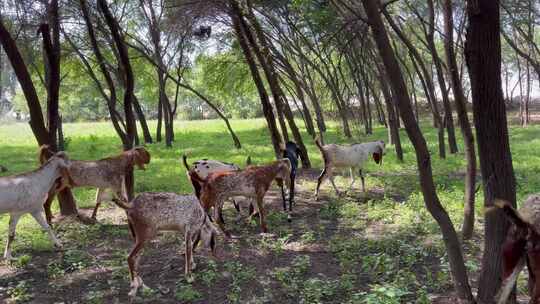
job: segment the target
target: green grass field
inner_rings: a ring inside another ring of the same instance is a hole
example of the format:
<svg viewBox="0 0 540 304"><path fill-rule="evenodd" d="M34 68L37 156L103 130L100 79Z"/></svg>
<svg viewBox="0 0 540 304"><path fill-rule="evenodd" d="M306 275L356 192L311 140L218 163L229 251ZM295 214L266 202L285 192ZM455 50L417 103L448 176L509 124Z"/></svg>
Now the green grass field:
<svg viewBox="0 0 540 304"><path fill-rule="evenodd" d="M144 280L151 289L137 299L142 303L173 303L177 302L218 303L391 303L429 303L437 295L449 295L450 285L446 259L437 226L425 209L418 183L415 155L403 129L402 138L405 162L397 162L394 151L389 146L382 167L370 162L366 168L368 197L358 191L341 198L336 197L328 183L321 189L327 198L324 204L315 204L310 197L317 181L306 179L299 181L303 203L292 225L288 225L279 207L271 208L269 218L270 232L274 233L274 239L261 238L256 224L233 226L246 239L236 243L223 245L224 257L220 262L204 262L197 271L197 284L189 284L182 280L183 266L176 270L166 293L156 287L162 278ZM20 258L16 263L0 273L0 298L14 302L40 298L37 303L46 303L68 299L74 295L61 291L47 291L48 297L32 285L33 280L44 280L40 286L55 288L59 277L90 273L99 266L107 268L105 280L116 288L106 288L98 284L77 288L78 297L85 303L107 303L118 297L125 297L129 284L125 271L116 276L115 270L127 268L125 257L131 245L125 226L110 225L107 218L92 227L74 223L56 228L67 247L63 254L55 253L47 237L29 215L19 222L13 255ZM273 153L263 119L230 121L243 145L242 150L235 149L221 121L177 121L175 127L175 142L171 149L160 143L147 146L153 158L146 171L136 171L136 192L151 191L192 192L180 160L182 153L187 152L190 159L211 158L244 165L248 154L256 164L272 161ZM510 138L519 201L540 190L540 126L533 125L527 128L511 126ZM439 195L459 231L462 219L464 157L461 152L444 160L437 158L436 131L426 124L423 128L432 154L433 168ZM110 123L65 123L64 130L68 142L67 151L72 159L96 159L117 153L121 150L121 145ZM37 168L37 145L27 123L0 125L0 163L10 170L3 175L19 173ZM478 268L482 235L482 190L477 193L477 227L474 240L465 244L467 264L474 280ZM340 133L338 125L332 123L325 141L340 143L386 140L386 130L378 126L369 138L356 129L354 140L348 140ZM93 207L95 189L74 189L79 208ZM82 258L74 253L85 250L84 246L112 248L102 259L99 255ZM313 142L307 141L307 145L313 167L321 168L321 157ZM256 254L247 259L249 249L265 253L261 259L274 261L261 271ZM166 248L181 248L177 241L167 238L149 252ZM0 243L5 244L8 216L0 215ZM337 179L339 186L349 185L346 175ZM205 286L226 286L212 293ZM227 209L228 225L232 225L232 211ZM101 215L115 209L111 206L100 210ZM299 244L303 250L290 249L291 244ZM108 236L99 243L94 239L104 234ZM81 264L75 270L70 258ZM116 269L103 261L115 261ZM181 265L184 257L178 257L175 263ZM324 268L325 263L333 264L333 268ZM78 232L69 231L67 227L75 227ZM114 244L116 239L123 239L119 244ZM520 293L525 293L521 283Z"/></svg>

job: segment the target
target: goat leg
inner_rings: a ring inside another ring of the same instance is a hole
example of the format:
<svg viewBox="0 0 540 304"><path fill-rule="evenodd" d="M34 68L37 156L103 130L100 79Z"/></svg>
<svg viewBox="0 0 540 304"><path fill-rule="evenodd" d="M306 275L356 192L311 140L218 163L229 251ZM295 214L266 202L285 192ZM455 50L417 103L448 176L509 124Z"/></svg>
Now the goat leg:
<svg viewBox="0 0 540 304"><path fill-rule="evenodd" d="M503 282L499 293L498 298L497 304L503 304L507 302L507 300L515 285L519 274L524 267L526 263L525 262L525 258L521 258L512 272Z"/></svg>
<svg viewBox="0 0 540 304"><path fill-rule="evenodd" d="M4 253L4 258L7 262L8 261L12 259L11 252L11 245L13 242L15 238L16 227L21 215L19 214L10 214L8 236L6 246Z"/></svg>
<svg viewBox="0 0 540 304"><path fill-rule="evenodd" d="M283 210L286 211L287 211L286 202L286 197L284 189L283 181L279 181L281 182L278 182L278 184L281 190L283 206Z"/></svg>
<svg viewBox="0 0 540 304"><path fill-rule="evenodd" d="M324 181L328 176L328 171L327 167L325 167L318 178L318 180L315 195L316 200L318 201L319 197L319 191L320 187Z"/></svg>
<svg viewBox="0 0 540 304"><path fill-rule="evenodd" d="M95 206L91 216L91 219L96 220L97 212L100 205L104 198L105 193L105 189L101 188L98 188L96 193Z"/></svg>
<svg viewBox="0 0 540 304"><path fill-rule="evenodd" d="M189 231L186 231L185 236L185 273L186 279L188 283L192 283L194 280L193 276L191 274L192 270L195 266L195 264L193 260L193 256L191 234Z"/></svg>
<svg viewBox="0 0 540 304"><path fill-rule="evenodd" d="M365 189L365 180L364 178L362 169L359 169L359 174L361 179L362 185L362 192L366 193L364 192L366 192Z"/></svg>
<svg viewBox="0 0 540 304"><path fill-rule="evenodd" d="M295 188L295 174L293 173L291 173L290 180L291 185L290 183L289 198L289 204L288 221L291 222L292 218L291 219L292 207L294 202Z"/></svg>
<svg viewBox="0 0 540 304"><path fill-rule="evenodd" d="M350 171L351 183L350 183L348 191L350 191L352 188L355 182L355 176L353 170L353 169L351 166Z"/></svg>
<svg viewBox="0 0 540 304"><path fill-rule="evenodd" d="M264 209L263 205L263 201L264 195L257 197L257 205L259 213L260 225L263 233L267 233L267 229L265 219Z"/></svg>
<svg viewBox="0 0 540 304"><path fill-rule="evenodd" d="M137 273L138 263L138 255L140 251L144 246L145 240L137 239L135 245L131 251L127 259L130 273L131 281L130 285L131 289L127 296L131 299L135 298L138 288L144 285L142 279Z"/></svg>
<svg viewBox="0 0 540 304"><path fill-rule="evenodd" d="M51 206L53 201L56 193L55 188L54 186L49 192L47 196L47 198L44 204L44 209L46 217L47 222L50 226L52 223L53 214L52 216Z"/></svg>
<svg viewBox="0 0 540 304"><path fill-rule="evenodd" d="M60 241L55 235L53 231L49 225L47 223L41 212L41 210L38 211L30 213L33 217L44 230L48 233L49 237L54 244L59 249L63 247Z"/></svg>

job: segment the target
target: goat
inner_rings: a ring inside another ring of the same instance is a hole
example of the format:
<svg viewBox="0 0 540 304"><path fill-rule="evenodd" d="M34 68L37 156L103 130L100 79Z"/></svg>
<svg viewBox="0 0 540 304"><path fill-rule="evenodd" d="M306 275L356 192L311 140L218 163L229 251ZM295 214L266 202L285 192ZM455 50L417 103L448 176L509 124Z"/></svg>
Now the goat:
<svg viewBox="0 0 540 304"><path fill-rule="evenodd" d="M60 241L55 235L43 216L43 205L49 194L49 190L53 187L58 187L58 191L73 184L69 174L69 170L70 162L67 155L63 152L59 152L55 154L38 169L30 172L12 176L0 177L0 213L10 213L8 238L4 254L4 259L9 260L12 258L11 253L11 245L15 237L16 227L19 220L23 214L30 213L32 216L47 233L56 247L61 248L62 245ZM60 180L60 185L56 185L59 178Z"/></svg>
<svg viewBox="0 0 540 304"><path fill-rule="evenodd" d="M337 195L341 194L340 193L335 184L333 174L333 168L350 168L351 182L349 189L351 189L355 181L354 170L358 169L362 184L362 191L365 192L365 183L362 169L366 161L372 154L373 159L377 164L382 165L382 159L385 152L385 144L382 140L360 144L344 145L340 145L332 144L322 145L319 138L315 138L315 143L321 152L324 162L324 168L319 176L315 194L316 199L318 200L320 186L326 178L329 178Z"/></svg>
<svg viewBox="0 0 540 304"><path fill-rule="evenodd" d="M191 272L196 266L194 262L193 253L201 239L204 246L211 249L211 253L215 258L216 238L218 232L194 195L180 195L172 193L152 193L148 192L139 194L131 203L125 203L117 198L113 198L113 202L126 211L130 230L136 242L127 259L131 280L131 289L128 295L132 299L136 294L139 287L144 286L141 278L138 273L138 255L146 243L156 237L158 231L163 230L179 231L184 233L185 245L185 274L188 280L192 282Z"/></svg>
<svg viewBox="0 0 540 304"><path fill-rule="evenodd" d="M136 166L141 170L145 170L145 165L149 164L151 157L148 151L143 147L136 147L128 151L124 151L118 155L94 161L71 160L70 175L73 181L73 187L93 187L97 188L95 206L91 218L96 219L98 209L102 201L107 200L106 190L110 189L116 197L122 198L127 202L127 195L125 187L125 175ZM52 218L51 207L53 196L52 194L45 204L45 211L48 223L50 223ZM43 163L51 153L50 148L45 145L40 148L39 159Z"/></svg>
<svg viewBox="0 0 540 304"><path fill-rule="evenodd" d="M241 171L229 171L217 172L209 174L206 179L202 179L196 172L192 171L188 172L190 179L195 180L198 184L202 185L200 193L200 201L205 211L209 212L210 208L214 207L214 212L217 224L227 237L230 238L230 234L225 229L223 223L217 214L221 210L223 202L228 198L236 196L242 196L255 199L259 213L260 225L263 232L267 232L263 204L263 199L273 180L277 178L290 183L291 162L285 158L263 166L250 166Z"/></svg>
<svg viewBox="0 0 540 304"><path fill-rule="evenodd" d="M239 171L240 169L237 165L230 163L222 162L215 160L203 159L193 162L193 168L190 168L187 161L187 156L184 154L182 157L184 166L188 172L192 171L196 173L201 179L205 179L210 173L226 171ZM202 185L198 182L196 180L190 179L192 183L197 198L200 198L200 193ZM240 213L240 207L236 201L237 200L232 199L232 202L237 212ZM220 210L219 214L221 222L225 222L222 214L222 210Z"/></svg>
<svg viewBox="0 0 540 304"><path fill-rule="evenodd" d="M529 280L528 284L529 294L531 298L529 304L540 304L540 271L540 195L536 194L528 197L521 208L517 212L508 201L496 200L494 204L497 208L501 208L509 219L513 224L509 230L502 249L503 269L502 277L503 281L499 292L497 304L505 304L516 283L519 274L526 264L529 272Z"/></svg>
<svg viewBox="0 0 540 304"><path fill-rule="evenodd" d="M288 141L285 146L280 147L283 154L282 153L283 158L289 159L291 166L289 181L289 201L288 220L290 223L291 219L292 206L294 201L295 187L295 179L298 166L298 158L300 154L300 150L296 144L292 141ZM278 185L280 186L282 195L283 203L283 208L287 213L285 193L283 187L283 183L281 180L277 180Z"/></svg>

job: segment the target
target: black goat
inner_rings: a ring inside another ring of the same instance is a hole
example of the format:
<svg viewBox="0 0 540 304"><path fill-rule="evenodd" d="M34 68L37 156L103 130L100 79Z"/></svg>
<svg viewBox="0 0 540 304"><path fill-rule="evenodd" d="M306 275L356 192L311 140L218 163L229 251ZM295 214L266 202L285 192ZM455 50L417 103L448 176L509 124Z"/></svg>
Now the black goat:
<svg viewBox="0 0 540 304"><path fill-rule="evenodd" d="M285 146L281 148L283 155L282 153L283 158L289 159L291 166L290 176L289 195L289 201L288 220L290 223L291 219L292 206L294 201L295 187L295 179L297 171L298 165L298 158L300 154L300 150L296 144L292 141L288 141ZM283 182L278 180L278 184L281 189L283 201L283 207L284 211L287 211L286 204L286 198L283 185Z"/></svg>

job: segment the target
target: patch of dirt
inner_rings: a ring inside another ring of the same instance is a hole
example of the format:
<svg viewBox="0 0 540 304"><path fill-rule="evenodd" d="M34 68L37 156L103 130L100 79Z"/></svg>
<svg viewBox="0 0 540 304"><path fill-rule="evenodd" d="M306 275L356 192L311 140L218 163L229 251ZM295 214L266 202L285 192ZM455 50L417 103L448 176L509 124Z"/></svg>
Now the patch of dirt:
<svg viewBox="0 0 540 304"><path fill-rule="evenodd" d="M323 278L339 281L342 274L340 263L330 248L330 240L338 235L344 238L360 235L367 239L385 238L396 229L386 224L378 222L369 222L365 230L344 229L336 218L322 218L319 213L331 203L333 190L327 184L322 189L320 201L314 201L312 192L301 180L315 181L320 172L316 170L300 170L291 223L287 222L282 210L281 192L273 187L264 199L271 234L261 235L257 220L247 224L244 219L237 225L234 221L236 214L231 204L226 204L225 216L226 226L238 238L228 242L221 240L218 244L218 256L215 273L218 278L208 286L201 277L213 272L209 263L211 258L206 249L200 248L196 251L195 258L198 265L195 271L196 279L191 287L200 293L200 298L182 302L174 297L178 286L188 285L184 279L183 235L173 232L163 232L143 250L140 260L139 272L146 285L154 290L154 294L148 297L137 296L135 303L232 303L231 296L235 289L235 274L230 272L230 263L239 262L246 273L251 269L252 277L240 285L239 296L242 303L297 303L299 295L289 294L274 277L275 268L291 267L291 263L299 256L309 256L310 265L305 278ZM19 268L0 265L0 303L10 303L8 289L12 290L20 282L28 282L26 293L32 295L31 303L127 303L129 287L126 257L133 244L127 228L124 211L111 204L98 211L98 223L88 226L75 223L70 218L55 223L55 227L65 245L64 251L33 251L26 245L15 253L16 257L26 253L32 257L27 267ZM371 188L366 194L353 191L346 194L346 199L363 204L371 200L381 200L385 194L383 188ZM366 291L375 278L369 273L358 274L355 291ZM455 303L448 295L442 295L432 301L440 304ZM439 259L435 257L424 260L426 267L438 267ZM316 232L317 238L309 242L301 241L307 232ZM335 295L328 303L341 303L343 295ZM91 215L91 209L81 209L82 214ZM60 270L65 273L55 274L58 270L55 265L61 265Z"/></svg>

